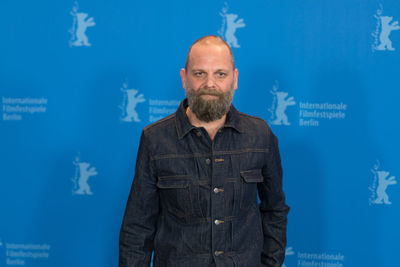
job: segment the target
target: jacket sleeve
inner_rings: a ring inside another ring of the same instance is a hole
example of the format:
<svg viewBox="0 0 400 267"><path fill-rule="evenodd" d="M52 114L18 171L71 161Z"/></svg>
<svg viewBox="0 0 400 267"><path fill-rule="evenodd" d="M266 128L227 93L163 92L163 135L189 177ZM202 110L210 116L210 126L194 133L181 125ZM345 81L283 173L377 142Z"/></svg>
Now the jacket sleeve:
<svg viewBox="0 0 400 267"><path fill-rule="evenodd" d="M153 161L151 159L148 142L143 131L142 133L136 163L135 174L125 211L119 237L119 267L137 267L150 266L150 264L153 248L153 241L155 233L159 210L159 198L156 184L157 179L154 173Z"/></svg>
<svg viewBox="0 0 400 267"><path fill-rule="evenodd" d="M260 206L260 210L262 218L262 222L264 241L263 250L261 260L261 266L272 267L281 267L284 261L286 242L286 236L287 216L289 209L285 202L285 197L282 186L282 172L281 161L277 139L268 127L268 151L266 155L264 168L263 168L262 172L264 179L263 183L259 183L258 186L259 196L261 201Z"/></svg>

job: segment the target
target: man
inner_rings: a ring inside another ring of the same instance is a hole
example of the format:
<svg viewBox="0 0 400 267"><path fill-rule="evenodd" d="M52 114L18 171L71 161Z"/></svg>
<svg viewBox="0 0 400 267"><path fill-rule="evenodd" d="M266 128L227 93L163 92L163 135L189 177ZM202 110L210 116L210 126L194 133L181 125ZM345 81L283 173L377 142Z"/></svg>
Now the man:
<svg viewBox="0 0 400 267"><path fill-rule="evenodd" d="M231 104L234 92L237 88L238 71L235 67L231 49L221 38L214 36L206 36L196 41L189 50L185 67L180 73L187 98L180 105L177 112L145 128L142 133L137 160L134 180L128 200L120 234L120 267L149 266L154 251L154 266L183 267L234 266L239 267L282 266L286 241L286 228L288 208L282 189L282 172L277 140L265 122L261 119L238 112ZM257 192L261 201L258 205Z"/></svg>

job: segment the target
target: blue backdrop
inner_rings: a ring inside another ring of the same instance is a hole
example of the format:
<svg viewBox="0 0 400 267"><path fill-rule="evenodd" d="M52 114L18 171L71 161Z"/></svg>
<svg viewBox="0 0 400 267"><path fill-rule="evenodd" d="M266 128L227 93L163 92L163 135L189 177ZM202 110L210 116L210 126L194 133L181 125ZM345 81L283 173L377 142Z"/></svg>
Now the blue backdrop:
<svg viewBox="0 0 400 267"><path fill-rule="evenodd" d="M288 203L292 208L289 216L286 266L342 266L385 267L400 266L398 253L400 200L399 172L399 124L400 8L398 0L274 1L270 0L230 1L208 0L200 1L126 1L84 0L46 1L0 0L0 148L0 266L118 266L118 235L133 175L140 133L143 127L175 111L184 94L179 77L179 70L184 64L188 47L199 37L209 34L221 35L232 47L239 72L239 86L233 103L240 111L266 119L279 139L284 170L284 185Z"/></svg>

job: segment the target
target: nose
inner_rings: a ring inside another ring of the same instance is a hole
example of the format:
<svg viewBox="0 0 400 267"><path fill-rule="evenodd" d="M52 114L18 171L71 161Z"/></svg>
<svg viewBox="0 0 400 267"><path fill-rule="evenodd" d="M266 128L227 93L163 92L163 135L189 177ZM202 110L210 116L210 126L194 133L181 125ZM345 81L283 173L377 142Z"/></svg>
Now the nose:
<svg viewBox="0 0 400 267"><path fill-rule="evenodd" d="M215 80L213 76L211 75L210 75L206 78L206 82L205 85L209 88L215 88Z"/></svg>

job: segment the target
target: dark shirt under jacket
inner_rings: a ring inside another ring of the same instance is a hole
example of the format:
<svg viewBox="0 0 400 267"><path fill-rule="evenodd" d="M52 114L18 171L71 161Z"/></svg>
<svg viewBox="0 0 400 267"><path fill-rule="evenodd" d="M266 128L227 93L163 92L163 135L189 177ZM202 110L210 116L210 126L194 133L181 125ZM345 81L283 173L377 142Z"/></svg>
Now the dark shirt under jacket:
<svg viewBox="0 0 400 267"><path fill-rule="evenodd" d="M186 115L187 101L186 98L175 113L145 128L142 133L136 164L135 175L126 208L120 233L119 252L119 267L150 266L151 257L154 250L154 266L182 267L233 266L237 267L282 266L285 254L287 214L290 208L285 204L285 197L282 188L282 171L277 139L264 120L241 113L231 106L224 126L220 129L212 141L204 128L191 125ZM257 191L261 202L258 204Z"/></svg>

